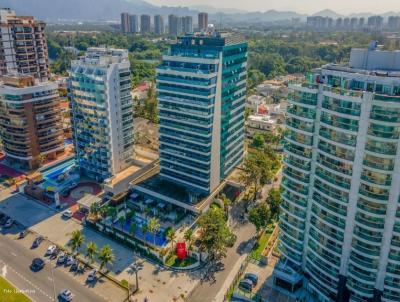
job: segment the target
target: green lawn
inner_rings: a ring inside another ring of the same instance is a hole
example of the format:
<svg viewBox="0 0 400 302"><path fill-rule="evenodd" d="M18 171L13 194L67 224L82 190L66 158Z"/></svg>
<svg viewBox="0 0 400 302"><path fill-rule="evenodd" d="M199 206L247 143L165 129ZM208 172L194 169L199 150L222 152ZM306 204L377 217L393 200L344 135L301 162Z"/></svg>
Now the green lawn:
<svg viewBox="0 0 400 302"><path fill-rule="evenodd" d="M250 257L254 259L259 260L261 259L261 256L265 248L272 233L272 232L269 227L262 235L254 246L254 247L251 253L250 252Z"/></svg>
<svg viewBox="0 0 400 302"><path fill-rule="evenodd" d="M171 254L167 259L165 264L171 267L185 267L196 263L196 261L194 258L188 257L183 260L180 260L177 256L176 254Z"/></svg>
<svg viewBox="0 0 400 302"><path fill-rule="evenodd" d="M21 293L18 293L18 290L13 286L6 280L4 278L0 277L0 300L1 302L5 301L10 302L31 302L31 301L28 297Z"/></svg>

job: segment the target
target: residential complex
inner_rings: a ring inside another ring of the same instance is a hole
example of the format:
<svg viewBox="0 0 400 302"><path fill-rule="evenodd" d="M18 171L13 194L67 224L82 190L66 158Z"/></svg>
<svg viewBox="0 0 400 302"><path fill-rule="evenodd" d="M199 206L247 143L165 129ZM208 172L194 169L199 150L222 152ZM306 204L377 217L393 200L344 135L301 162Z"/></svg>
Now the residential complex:
<svg viewBox="0 0 400 302"><path fill-rule="evenodd" d="M33 17L23 16L16 16L15 11L8 9L0 9L0 75L4 75L11 72L26 75L31 75L40 80L45 81L49 79L50 71L49 73L47 44L44 32L45 30L45 22L35 20Z"/></svg>
<svg viewBox="0 0 400 302"><path fill-rule="evenodd" d="M193 33L193 18L190 16L184 16L186 17L182 17L182 32L185 33Z"/></svg>
<svg viewBox="0 0 400 302"><path fill-rule="evenodd" d="M151 19L150 15L141 15L140 20L141 20L140 29L142 34L149 33L150 33L151 29Z"/></svg>
<svg viewBox="0 0 400 302"><path fill-rule="evenodd" d="M159 131L161 176L169 181L180 184L199 194L208 194L213 191L235 166L242 161L244 149L244 111L246 92L246 76L247 44L241 37L231 34L216 33L212 35L188 35L178 38L177 43L172 45L169 54L163 56L163 62L157 69L157 86L159 105Z"/></svg>
<svg viewBox="0 0 400 302"><path fill-rule="evenodd" d="M129 32L132 33L139 33L139 27L140 29L139 22L139 16L137 15L129 15Z"/></svg>
<svg viewBox="0 0 400 302"><path fill-rule="evenodd" d="M198 27L199 31L206 31L208 27L208 14L204 12L200 12L198 15Z"/></svg>
<svg viewBox="0 0 400 302"><path fill-rule="evenodd" d="M154 30L155 34L161 35L165 33L164 17L160 15L155 15L154 18Z"/></svg>
<svg viewBox="0 0 400 302"><path fill-rule="evenodd" d="M172 35L178 36L182 34L182 18L178 16L172 14L168 16L168 32L171 36Z"/></svg>
<svg viewBox="0 0 400 302"><path fill-rule="evenodd" d="M77 162L82 172L90 177L101 181L114 175L130 165L133 154L133 110L131 94L130 64L127 50L102 48L89 48L85 56L71 63L69 90L71 101L73 135Z"/></svg>
<svg viewBox="0 0 400 302"><path fill-rule="evenodd" d="M319 30L345 30L349 31L360 30L367 30L376 31L381 30L385 27L390 30L397 30L400 28L399 17L397 16L389 16L385 24L384 17L377 15L366 18L362 17L343 17L345 18L340 17L336 19L330 17L320 16L313 16L307 17L306 23L307 27Z"/></svg>
<svg viewBox="0 0 400 302"><path fill-rule="evenodd" d="M58 85L53 82L39 82L31 76L15 75L16 76L8 75L0 78L0 134L7 157L9 163L23 170L31 170L39 167L45 159L55 159L59 153L64 152L64 147L63 132L61 120L61 109L59 105Z"/></svg>
<svg viewBox="0 0 400 302"><path fill-rule="evenodd" d="M121 30L123 33L127 33L130 32L130 17L128 13L124 12L125 13L121 13Z"/></svg>
<svg viewBox="0 0 400 302"><path fill-rule="evenodd" d="M400 208L399 203L400 185L400 52L376 50L376 43L371 43L369 49L352 49L348 65L328 64L317 70L308 83L290 85L293 92L289 98L290 106L287 110L285 158L282 185L283 189L280 219L280 250L282 254L281 262L275 269L275 283L292 291L303 285L317 296L319 301L400 301Z"/></svg>

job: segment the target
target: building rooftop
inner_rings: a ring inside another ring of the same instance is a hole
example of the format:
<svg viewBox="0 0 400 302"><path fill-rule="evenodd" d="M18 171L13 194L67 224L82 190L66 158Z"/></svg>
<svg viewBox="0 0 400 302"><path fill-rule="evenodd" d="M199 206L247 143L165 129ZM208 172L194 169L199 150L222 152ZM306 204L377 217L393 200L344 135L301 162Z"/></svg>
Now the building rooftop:
<svg viewBox="0 0 400 302"><path fill-rule="evenodd" d="M202 46L223 46L241 44L246 42L244 37L238 33L230 32L220 32L214 31L216 32L199 32L188 34L178 37L177 45L185 44L189 46L191 45Z"/></svg>
<svg viewBox="0 0 400 302"><path fill-rule="evenodd" d="M370 46L366 49L356 48L351 49L349 64L327 64L322 67L322 69L343 72L357 73L365 75L389 77L400 77L400 50L393 51L379 50L376 42L371 42Z"/></svg>

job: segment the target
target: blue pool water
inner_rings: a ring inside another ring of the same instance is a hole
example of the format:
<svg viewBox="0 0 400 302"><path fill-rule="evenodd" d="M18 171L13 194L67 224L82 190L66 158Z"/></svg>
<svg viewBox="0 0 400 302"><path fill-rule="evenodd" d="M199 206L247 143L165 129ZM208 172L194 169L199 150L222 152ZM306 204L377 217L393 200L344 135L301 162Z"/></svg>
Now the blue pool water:
<svg viewBox="0 0 400 302"><path fill-rule="evenodd" d="M117 229L121 229L127 233L130 233L130 226L132 223L136 223L136 226L135 237L142 240L151 243L149 244L154 244L154 238L153 234L149 232L143 233L142 232L141 228L142 226L145 222L145 220L141 218L136 216L137 217L132 218L132 220L127 220L124 224L122 228L121 227L121 223L119 222L115 222L114 225ZM165 229L160 227L160 231L155 235L155 244L158 246L162 247L166 245L167 244L167 240L164 235Z"/></svg>
<svg viewBox="0 0 400 302"><path fill-rule="evenodd" d="M42 172L44 179L56 181L60 175L67 172L72 169L75 165L75 160L73 159L71 159L67 161L57 165L56 166L43 171Z"/></svg>

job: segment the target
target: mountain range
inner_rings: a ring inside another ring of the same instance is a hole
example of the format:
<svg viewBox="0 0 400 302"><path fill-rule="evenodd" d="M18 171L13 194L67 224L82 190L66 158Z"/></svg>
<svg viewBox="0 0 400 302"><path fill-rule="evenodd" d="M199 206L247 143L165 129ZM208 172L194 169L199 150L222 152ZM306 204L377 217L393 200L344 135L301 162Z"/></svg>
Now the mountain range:
<svg viewBox="0 0 400 302"><path fill-rule="evenodd" d="M32 15L39 19L52 22L63 21L115 21L119 20L121 12L128 12L132 14L157 14L166 15L171 14L196 16L199 11L207 11L210 15L210 20L214 22L244 22L248 23L267 22L274 22L296 18L305 19L308 15L289 11L283 11L269 10L265 12L248 12L243 10L224 8L215 8L210 6L202 5L187 7L156 6L143 0L1 0L1 7L9 7L15 10L20 15ZM312 14L314 15L325 16L336 18L344 16L328 9ZM350 17L367 17L373 15L370 13L359 13L350 15ZM399 13L391 12L380 15L387 17L390 15L400 15Z"/></svg>

